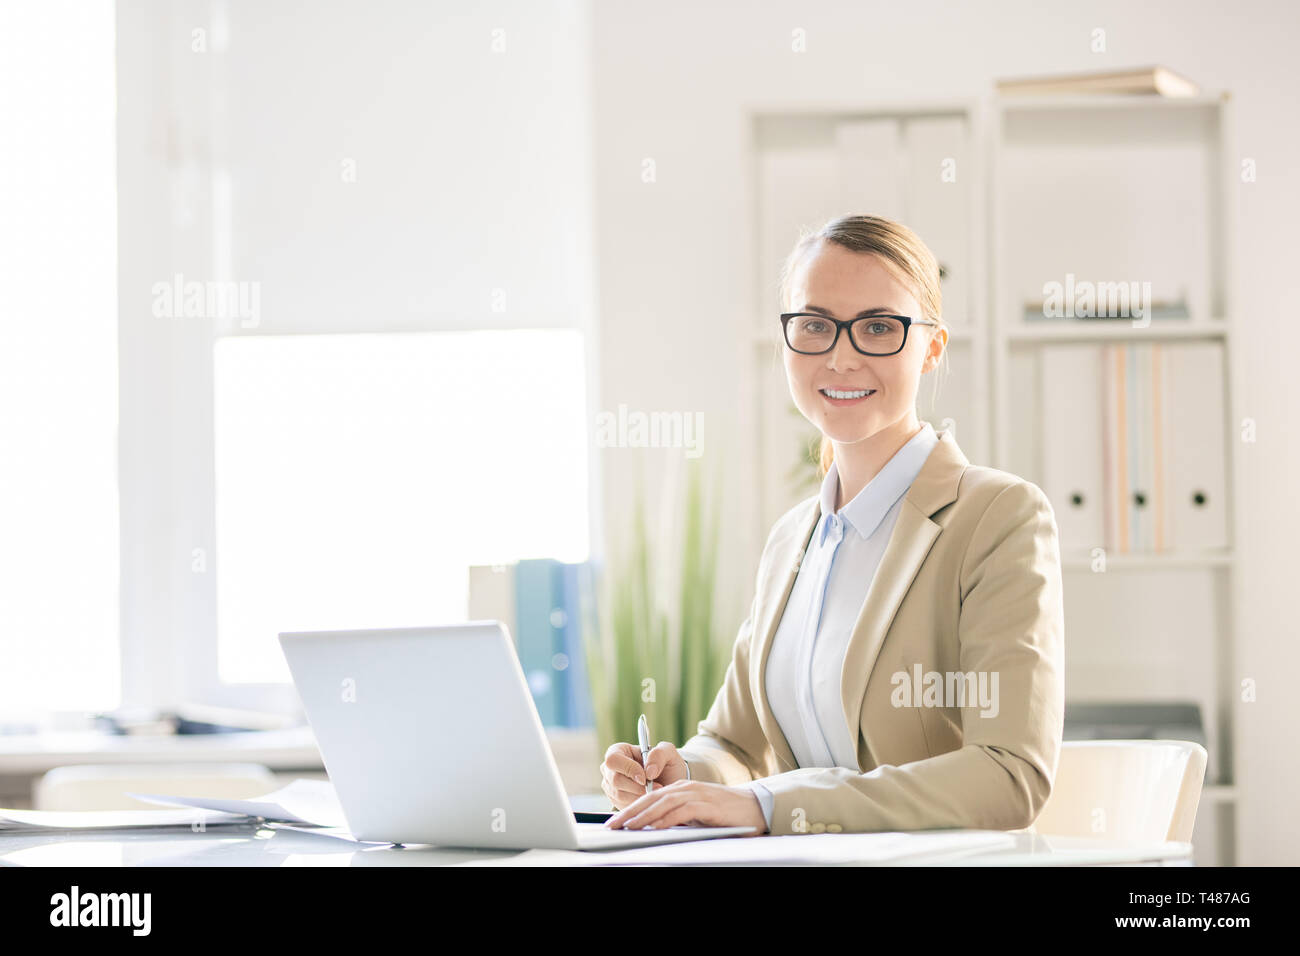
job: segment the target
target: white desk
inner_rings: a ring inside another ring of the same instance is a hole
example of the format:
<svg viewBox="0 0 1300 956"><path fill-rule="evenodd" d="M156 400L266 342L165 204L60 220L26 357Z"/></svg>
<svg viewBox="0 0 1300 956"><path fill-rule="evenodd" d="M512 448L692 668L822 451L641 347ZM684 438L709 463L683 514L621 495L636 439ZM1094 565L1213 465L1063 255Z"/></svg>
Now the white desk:
<svg viewBox="0 0 1300 956"><path fill-rule="evenodd" d="M323 763L311 728L303 726L283 730L214 734L172 735L113 735L95 731L53 732L25 735L0 735L0 792L7 777L16 783L8 788L21 807L30 799L30 779L59 766L92 764L183 763L258 763L284 776L298 770L313 774L323 773ZM567 791L600 791L600 756L593 730L548 727L545 732ZM608 808L608 801L600 794L599 806ZM0 806L10 805L0 798Z"/></svg>
<svg viewBox="0 0 1300 956"><path fill-rule="evenodd" d="M0 866L38 866L107 867L129 866L302 866L601 865L601 854L543 850L519 851L483 851L421 847L399 848L372 846L362 847L328 836L248 825L232 827L213 827L200 834L184 830L156 830L74 833L0 834ZM1192 844L1168 842L1137 847L1099 838L1066 838L1016 832L1014 845L995 851L967 853L951 857L929 856L912 865L968 866L1191 865Z"/></svg>
<svg viewBox="0 0 1300 956"><path fill-rule="evenodd" d="M163 763L173 761L192 763L259 763L273 770L323 769L323 765L313 734L307 726L282 730L238 733L179 735L112 735L94 731L47 733L27 735L0 735L0 774L40 774L59 766L89 764Z"/></svg>

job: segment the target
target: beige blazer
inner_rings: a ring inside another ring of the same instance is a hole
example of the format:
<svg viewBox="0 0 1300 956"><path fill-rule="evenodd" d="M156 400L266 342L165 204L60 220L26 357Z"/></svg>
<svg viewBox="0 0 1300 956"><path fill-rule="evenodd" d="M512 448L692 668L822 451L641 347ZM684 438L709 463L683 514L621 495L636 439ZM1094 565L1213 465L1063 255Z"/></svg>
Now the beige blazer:
<svg viewBox="0 0 1300 956"><path fill-rule="evenodd" d="M1051 505L1038 486L1000 470L970 464L948 431L944 431L908 491L847 648L841 686L845 720L857 739L857 768L798 768L767 699L764 676L769 653L804 551L821 514L817 494L786 512L772 528L759 562L754 603L739 630L722 688L697 733L681 749L693 779L737 786L759 778L773 794L772 834L960 828L1013 829L1031 825L1051 792L1062 740L1064 699L1064 627L1058 534ZM972 693L983 679L986 697Z"/></svg>

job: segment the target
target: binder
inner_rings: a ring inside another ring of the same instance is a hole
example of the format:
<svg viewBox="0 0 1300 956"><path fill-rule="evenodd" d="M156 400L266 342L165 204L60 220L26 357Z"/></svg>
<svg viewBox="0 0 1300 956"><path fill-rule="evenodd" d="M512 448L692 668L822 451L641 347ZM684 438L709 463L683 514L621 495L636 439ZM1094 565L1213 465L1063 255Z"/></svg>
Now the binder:
<svg viewBox="0 0 1300 956"><path fill-rule="evenodd" d="M557 604L555 560L550 559L526 559L518 562L515 569L517 647L521 666L543 725L548 727L564 725L567 689L565 669L556 669L557 655L562 653L561 629L553 625L552 612Z"/></svg>
<svg viewBox="0 0 1300 956"><path fill-rule="evenodd" d="M1162 345L1156 374L1159 378L1164 426L1160 441L1167 488L1166 513L1168 549L1182 552L1221 549L1227 547L1226 470L1226 420L1224 402L1224 354L1221 342L1188 342Z"/></svg>
<svg viewBox="0 0 1300 956"><path fill-rule="evenodd" d="M1153 553L1167 549L1163 515L1167 496L1163 464L1165 426L1161 418L1165 405L1164 396L1158 393L1153 369L1158 347L1146 342L1127 345L1109 345L1102 348L1104 392L1104 448L1106 549L1112 553Z"/></svg>
<svg viewBox="0 0 1300 956"><path fill-rule="evenodd" d="M1108 553L1123 553L1129 550L1129 516L1126 507L1128 480L1128 434L1129 430L1125 347L1117 345L1104 345L1102 349L1102 391L1103 435L1102 449L1103 473L1104 547Z"/></svg>
<svg viewBox="0 0 1300 956"><path fill-rule="evenodd" d="M1154 448L1162 429L1155 419L1152 389L1152 344L1140 343L1126 347L1127 392L1131 396L1128 433L1129 445L1127 457L1131 465L1125 500L1131 534L1131 550L1135 552L1153 552L1163 550L1164 543L1156 540L1154 515L1165 499L1166 489L1155 485Z"/></svg>
<svg viewBox="0 0 1300 956"><path fill-rule="evenodd" d="M531 559L518 562L514 570L514 586L518 634L517 645L521 664L544 726L594 727L594 714L584 646L582 604L584 593L590 593L590 565L583 563L564 563L551 559Z"/></svg>
<svg viewBox="0 0 1300 956"><path fill-rule="evenodd" d="M1102 455L1105 548L1114 553L1199 552L1227 547L1225 421L1223 399L1223 348L1218 342L1144 343L1102 346Z"/></svg>
<svg viewBox="0 0 1300 956"><path fill-rule="evenodd" d="M1130 345L1109 345L1102 347L1103 383L1103 451L1106 546L1107 552L1121 554L1156 551L1154 515L1165 490L1154 485L1153 442L1161 429L1152 418L1151 346L1141 343Z"/></svg>
<svg viewBox="0 0 1300 956"><path fill-rule="evenodd" d="M594 714L584 646L582 603L584 592L590 589L590 569L588 564L560 564L557 569L560 577L561 607L564 614L560 641L563 653L567 659L565 725L577 728L594 727Z"/></svg>
<svg viewBox="0 0 1300 956"><path fill-rule="evenodd" d="M1040 377L1043 438L1043 489L1055 512L1062 552L1086 553L1106 543L1103 446L1103 406L1099 395L1103 381L1102 350L1094 345L1051 345L1042 347L1040 354Z"/></svg>

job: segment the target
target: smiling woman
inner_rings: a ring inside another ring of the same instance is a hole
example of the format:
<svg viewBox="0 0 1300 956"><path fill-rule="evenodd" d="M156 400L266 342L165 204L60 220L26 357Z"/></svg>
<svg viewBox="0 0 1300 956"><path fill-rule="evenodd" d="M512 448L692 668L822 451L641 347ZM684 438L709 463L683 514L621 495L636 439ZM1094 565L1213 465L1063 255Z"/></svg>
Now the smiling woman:
<svg viewBox="0 0 1300 956"><path fill-rule="evenodd" d="M824 475L834 457L836 437L839 433L856 434L873 424L892 433L893 439L874 442L876 453L902 435L913 435L919 426L914 411L920 376L934 371L945 351L949 333L943 321L938 262L928 248L907 228L872 217L852 217L801 237L787 260L782 277L782 302L793 311L782 315L786 343L783 358L795 406L822 432L821 467ZM835 399L826 392L867 389L874 401ZM866 418L826 414L829 407L861 406ZM874 473L882 462L867 461L850 471ZM859 458L864 449L845 449L843 453ZM852 323L835 320L836 315L852 316Z"/></svg>
<svg viewBox="0 0 1300 956"><path fill-rule="evenodd" d="M947 342L936 259L917 235L899 223L871 216L848 216L799 238L782 275L783 359L795 407L822 432L821 490L783 515L772 528L759 563L754 601L735 641L732 663L708 715L681 749L664 740L644 759L631 743L614 744L601 765L605 791L617 809L608 826L746 825L775 834L945 828L1012 829L1032 824L1051 792L1062 739L1064 626L1058 534L1051 507L1040 488L1012 474L970 463L951 435L916 417L919 380L939 367ZM991 688L995 701L930 696L906 702L893 692L904 664L958 685ZM938 710L928 722L917 708ZM646 793L647 778L661 785Z"/></svg>

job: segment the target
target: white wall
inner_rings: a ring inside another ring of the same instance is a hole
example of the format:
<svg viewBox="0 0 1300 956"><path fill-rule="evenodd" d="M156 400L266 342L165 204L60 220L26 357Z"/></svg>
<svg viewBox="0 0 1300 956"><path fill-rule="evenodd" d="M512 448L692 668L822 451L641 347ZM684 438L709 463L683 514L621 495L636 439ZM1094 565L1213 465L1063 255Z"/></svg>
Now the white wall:
<svg viewBox="0 0 1300 956"><path fill-rule="evenodd" d="M1246 375L1237 388L1236 418L1256 418L1259 441L1243 447L1245 520L1239 539L1243 585L1237 666L1241 677L1259 681L1258 702L1238 706L1239 863L1293 863L1300 858L1300 829L1292 809L1300 778L1289 733L1291 688L1282 682L1300 669L1294 612L1289 604L1292 541L1300 534L1300 513L1291 498L1299 460L1287 413L1300 406L1300 386L1288 368L1300 343L1300 326L1284 293L1296 248L1297 178L1293 171L1300 135L1291 119L1298 90L1293 48L1300 12L1287 2L1244 2L1228 8L1209 2L1043 4L1030 2L963 4L922 0L905 4L757 0L704 4L667 0L654 4L607 0L593 4L599 309L603 337L603 405L698 410L706 415L707 458L726 459L731 492L721 584L749 596L763 534L746 468L753 459L752 354L740 337L755 309L772 309L757 293L776 278L756 275L747 109L760 105L966 97L990 92L995 77L1164 64L1210 90L1230 90L1236 104L1241 154L1258 159L1259 182L1241 187L1237 200L1240 322L1251 331L1238 340ZM623 505L622 488L638 463L632 456L607 454L607 519L612 531ZM1091 30L1106 30L1108 53L1090 53ZM790 52L794 29L806 30L807 53ZM655 159L657 182L641 181L642 159ZM694 348L679 348L674 334L688 331Z"/></svg>

